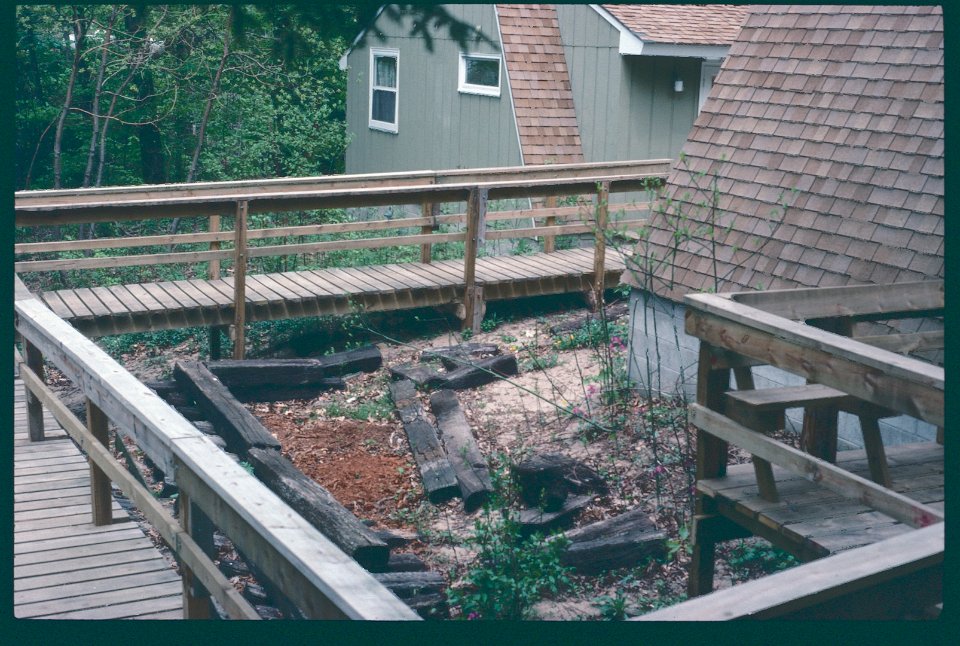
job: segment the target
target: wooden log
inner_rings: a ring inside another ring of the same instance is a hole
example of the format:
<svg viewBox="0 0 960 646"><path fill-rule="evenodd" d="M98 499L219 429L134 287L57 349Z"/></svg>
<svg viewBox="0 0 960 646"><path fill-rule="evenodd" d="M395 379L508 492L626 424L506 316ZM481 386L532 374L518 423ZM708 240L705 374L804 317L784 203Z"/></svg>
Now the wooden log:
<svg viewBox="0 0 960 646"><path fill-rule="evenodd" d="M500 377L514 376L518 374L518 367L516 356L512 354L496 356L478 361L472 365L463 367L447 373L440 386L445 389L458 390L481 386L495 381Z"/></svg>
<svg viewBox="0 0 960 646"><path fill-rule="evenodd" d="M420 357L421 361L430 361L439 360L447 370L455 370L462 367L466 363L476 359L482 359L501 354L502 350L498 344L492 343L464 343L459 345L438 347L424 350Z"/></svg>
<svg viewBox="0 0 960 646"><path fill-rule="evenodd" d="M444 381L445 377L433 367L429 366L416 365L411 363L405 363L388 368L393 379L403 380L404 379L412 381L419 388L423 388L432 389L437 387Z"/></svg>
<svg viewBox="0 0 960 646"><path fill-rule="evenodd" d="M384 541L391 550L404 547L408 545L418 538L415 534L408 534L397 531L399 530L374 529L373 532L380 540ZM362 521L366 524L368 521Z"/></svg>
<svg viewBox="0 0 960 646"><path fill-rule="evenodd" d="M522 535L529 535L535 532L545 532L556 527L565 525L572 521L574 515L592 502L592 495L583 495L572 498L568 498L560 509L554 512L545 512L539 509L530 509L522 510L518 516Z"/></svg>
<svg viewBox="0 0 960 646"><path fill-rule="evenodd" d="M549 512L556 511L562 507L570 492L581 493L592 491L603 493L607 492L607 485L595 470L579 461L564 455L543 453L535 455L511 466L512 474L519 487L521 498L528 507L537 507Z"/></svg>
<svg viewBox="0 0 960 646"><path fill-rule="evenodd" d="M586 314L577 316L557 324L550 328L550 333L555 335L560 333L578 330L592 320L598 320L601 318L595 313L591 312ZM629 304L625 301L617 301L604 307L603 316L607 321L615 320L627 314L629 310Z"/></svg>
<svg viewBox="0 0 960 646"><path fill-rule="evenodd" d="M427 419L422 406L416 396L416 390L412 381L402 380L390 383L389 388L421 475L424 491L431 502L438 503L451 499L459 493L459 489L454 471L441 445L435 428Z"/></svg>
<svg viewBox="0 0 960 646"><path fill-rule="evenodd" d="M358 372L373 372L382 366L382 354L375 345L368 345L360 348L333 354L316 357L296 359L230 360L212 361L207 363L208 370L231 388L238 386L249 388L262 385L279 386L292 386L322 383L325 379L342 376Z"/></svg>
<svg viewBox="0 0 960 646"><path fill-rule="evenodd" d="M301 386L264 385L251 387L235 386L230 387L231 392L237 400L244 403L253 402L271 402L298 399L314 399L322 393L332 390L344 390L348 387L346 383L341 377L326 377L315 383Z"/></svg>
<svg viewBox="0 0 960 646"><path fill-rule="evenodd" d="M207 419L212 422L218 435L224 438L230 451L244 457L250 448L280 449L280 443L230 392L224 384L218 379L200 362L177 362L174 368L174 376L178 384L195 400Z"/></svg>
<svg viewBox="0 0 960 646"><path fill-rule="evenodd" d="M335 544L367 569L384 570L389 558L389 547L320 485L297 469L289 460L276 451L267 449L251 448L248 453L248 458L254 469L254 474L286 503L326 536Z"/></svg>
<svg viewBox="0 0 960 646"><path fill-rule="evenodd" d="M470 426L461 408L455 392L448 390L441 390L430 396L430 405L437 422L446 453L456 475L465 509L469 513L481 506L493 490L488 465L472 434Z"/></svg>
<svg viewBox="0 0 960 646"><path fill-rule="evenodd" d="M446 582L440 573L432 571L424 572L400 572L378 573L373 574L374 578L401 599L409 598L415 595L442 592L446 586Z"/></svg>
<svg viewBox="0 0 960 646"><path fill-rule="evenodd" d="M574 567L578 574L596 574L605 570L636 565L647 557L665 554L667 537L664 532L657 530L644 511L640 509L635 509L618 516L593 523L584 527L568 531L564 535L572 542L561 555L561 562L565 565Z"/></svg>
<svg viewBox="0 0 960 646"><path fill-rule="evenodd" d="M386 566L386 571L391 573L406 572L425 572L429 569L426 563L420 557L415 554L405 553L391 553Z"/></svg>

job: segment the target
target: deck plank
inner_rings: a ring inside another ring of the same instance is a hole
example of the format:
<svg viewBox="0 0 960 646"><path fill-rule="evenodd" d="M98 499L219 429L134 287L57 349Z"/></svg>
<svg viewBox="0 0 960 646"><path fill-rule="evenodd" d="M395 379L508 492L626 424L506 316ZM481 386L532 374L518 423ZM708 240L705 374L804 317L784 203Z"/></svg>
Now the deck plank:
<svg viewBox="0 0 960 646"><path fill-rule="evenodd" d="M182 582L179 575L116 501L112 501L113 524L98 527L92 524L89 465L73 442L67 438L30 443L28 439L14 441L13 576L13 615L18 618L94 618L111 619L147 617L182 618ZM23 384L14 380L14 437L25 435L26 422ZM45 414L46 436L64 435L52 416Z"/></svg>

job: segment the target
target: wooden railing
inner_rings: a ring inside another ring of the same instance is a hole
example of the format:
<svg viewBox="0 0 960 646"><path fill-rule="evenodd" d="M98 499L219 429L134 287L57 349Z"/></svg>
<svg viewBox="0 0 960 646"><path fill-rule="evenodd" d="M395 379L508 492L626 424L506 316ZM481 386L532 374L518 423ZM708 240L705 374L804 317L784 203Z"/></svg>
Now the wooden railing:
<svg viewBox="0 0 960 646"><path fill-rule="evenodd" d="M690 406L690 420L697 428L697 481L724 477L731 443L752 455L760 497L774 504L779 500L772 469L773 464L876 510L914 529L943 522L943 512L885 487L886 461L876 417L903 413L941 428L937 440L942 444L944 417L944 368L894 352L943 346L943 335L931 332L852 338L855 322L944 315L944 281L930 281L921 283L715 294L686 295L686 332L701 339L696 403ZM807 411L799 451L764 434L783 427L767 419L773 408L758 406L750 413L748 403L761 403L763 390L753 391L752 366L770 365L805 378L810 386L790 388L790 407L803 406L805 391L816 391L818 397L832 404ZM727 519L721 516L707 495L697 492L693 552L689 590L691 597L711 591L714 543L734 536ZM780 576L797 592L756 600L744 607L760 616L792 613L840 594L823 575L831 566L824 564ZM837 409L859 413L873 481L836 466ZM904 541L893 540L873 546L863 554L881 553L885 558L861 569L860 577L843 589L859 589L913 574L911 555L887 553L901 548ZM728 601L702 601L675 612L660 613L653 618L693 618L705 608L729 613ZM942 561L943 532L930 530L918 544L929 553L931 542L939 541L939 553L920 555L923 568ZM831 560L836 568L848 563L852 556ZM729 392L731 372L738 390ZM883 563L891 566L891 572L875 570ZM726 599L746 599L743 595L728 593ZM759 583L751 588L753 592L768 589ZM810 592L819 584L821 595Z"/></svg>
<svg viewBox="0 0 960 646"><path fill-rule="evenodd" d="M219 528L307 618L342 618L376 620L414 620L419 616L260 482L230 458L184 418L90 341L44 306L15 278L15 326L25 349L19 371L27 392L29 437L33 441L44 440L42 405L46 407L88 456L92 466L93 523L110 523L110 480L132 500L179 558L184 585L185 618L205 618L209 613L208 595L215 597L231 618L256 619L258 615L210 560L213 553L213 527ZM125 436L133 439L141 450L179 485L180 518L176 521L131 474L121 468L106 446L110 422ZM85 394L88 424L81 423L44 383L44 360L63 372Z"/></svg>
<svg viewBox="0 0 960 646"><path fill-rule="evenodd" d="M15 195L15 223L22 228L195 216L210 218L205 232L101 239L16 243L15 255L39 254L181 245L208 245L208 249L141 254L16 261L16 272L39 272L209 262L208 277L219 278L221 261L233 261L236 349L242 353L243 340L245 276L248 259L358 249L374 249L406 245L421 245L421 262L430 262L432 244L464 242L464 327L478 327L483 291L475 282L475 263L483 241L543 237L545 251L553 250L556 236L594 233L595 263L595 291L601 301L604 284L603 264L607 241L616 233L645 226L644 218L617 217L627 212L644 214L649 207L647 202L611 207L608 203L611 194L651 190L663 182L670 166L669 160L647 161L371 175L143 187L22 192ZM413 204L421 208L421 217L264 228L249 228L250 214ZM377 237L259 245L250 241L369 232L390 233ZM546 198L546 208L489 212L488 203L493 199ZM488 222L529 219L534 226L503 229L488 228ZM441 203L466 203L466 213L437 214ZM556 206L557 195L577 196L573 206ZM233 216L233 231L222 230L221 216ZM452 232L436 232L443 225L459 228Z"/></svg>

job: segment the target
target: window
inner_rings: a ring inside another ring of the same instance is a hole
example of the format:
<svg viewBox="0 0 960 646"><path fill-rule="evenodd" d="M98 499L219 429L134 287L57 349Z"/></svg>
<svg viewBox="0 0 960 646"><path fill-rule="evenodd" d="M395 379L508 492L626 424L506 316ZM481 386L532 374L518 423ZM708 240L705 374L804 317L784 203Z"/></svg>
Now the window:
<svg viewBox="0 0 960 646"><path fill-rule="evenodd" d="M701 74L698 111L702 110L703 105L708 96L721 65L721 61L704 60L701 65Z"/></svg>
<svg viewBox="0 0 960 646"><path fill-rule="evenodd" d="M398 50L378 49L371 49L370 92L370 110L369 127L394 133L398 132L397 108L398 104L398 64L399 54Z"/></svg>
<svg viewBox="0 0 960 646"><path fill-rule="evenodd" d="M500 57L496 55L472 54L461 53L459 69L459 92L492 96L500 96Z"/></svg>

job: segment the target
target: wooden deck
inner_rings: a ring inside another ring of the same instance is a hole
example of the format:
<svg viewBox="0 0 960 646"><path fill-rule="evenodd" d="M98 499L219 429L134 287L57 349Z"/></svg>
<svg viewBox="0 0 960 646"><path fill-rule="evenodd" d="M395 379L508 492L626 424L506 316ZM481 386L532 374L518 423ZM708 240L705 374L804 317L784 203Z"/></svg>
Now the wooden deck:
<svg viewBox="0 0 960 646"><path fill-rule="evenodd" d="M73 442L59 426L48 411L44 410L46 441L31 443L28 437L23 383L17 378L14 386L14 616L18 618L59 619L182 619L182 583L180 577L115 500L113 504L113 524L104 527L91 524L90 478L88 463Z"/></svg>
<svg viewBox="0 0 960 646"><path fill-rule="evenodd" d="M246 275L246 321L347 314L358 309L369 312L445 305L464 299L464 264L461 259L428 263L412 263ZM227 325L234 322L233 278L214 280L197 279L102 287L58 290L41 294L41 299L51 310L88 336L183 327ZM591 290L594 274L593 249L572 249L521 256L481 257L476 262L477 285L482 285L484 301ZM612 248L605 255L605 284L615 286L626 266L622 256Z"/></svg>
<svg viewBox="0 0 960 646"><path fill-rule="evenodd" d="M726 477L699 480L697 484L697 491L716 502L718 512L802 559L811 560L913 531L914 529L852 499L842 496L777 466L773 466L780 502L771 502L761 499L753 464L730 465ZM921 443L886 448L892 490L944 512L944 446L933 443ZM870 478L866 452L858 450L838 452L837 465L865 478Z"/></svg>

